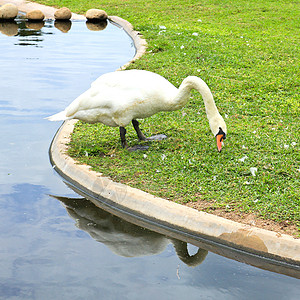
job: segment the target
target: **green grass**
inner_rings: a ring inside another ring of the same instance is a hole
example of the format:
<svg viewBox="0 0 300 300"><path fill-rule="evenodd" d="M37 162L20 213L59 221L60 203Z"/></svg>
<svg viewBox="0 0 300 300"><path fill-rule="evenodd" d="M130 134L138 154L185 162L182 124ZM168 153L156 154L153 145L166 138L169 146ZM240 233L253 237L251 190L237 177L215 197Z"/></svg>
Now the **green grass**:
<svg viewBox="0 0 300 300"><path fill-rule="evenodd" d="M78 123L74 132L70 152L78 161L88 164L116 181L123 182L151 193L177 202L202 201L210 202L212 208L222 208L245 213L255 213L261 218L273 220L277 222L288 221L300 230L299 188L300 162L299 148L300 144L299 57L299 2L291 1L247 0L231 1L222 0L184 1L143 1L139 0L117 1L106 1L100 5L98 1L37 1L48 5L67 6L74 12L83 13L90 8L105 9L109 15L117 15L131 22L135 28L141 32L149 44L147 54L129 67L157 72L165 77L177 87L187 75L197 75L207 82L213 92L216 103L227 124L228 134L223 151L219 154L209 128L201 96L194 91L190 102L180 111L158 114L141 122L141 127L146 136L164 132L169 138L161 142L152 142L149 151L129 153L121 148L118 129L106 127L100 124L94 125ZM133 128L128 127L128 140L133 144L137 143ZM253 166L257 168L256 177L252 176L250 170ZM239 160L247 155L244 161Z"/></svg>

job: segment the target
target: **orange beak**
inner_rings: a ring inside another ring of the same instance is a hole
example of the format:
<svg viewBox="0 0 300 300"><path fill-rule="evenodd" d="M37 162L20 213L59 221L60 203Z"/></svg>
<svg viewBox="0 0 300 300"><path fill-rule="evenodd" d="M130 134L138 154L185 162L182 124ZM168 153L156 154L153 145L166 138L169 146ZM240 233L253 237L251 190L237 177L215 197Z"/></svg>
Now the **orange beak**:
<svg viewBox="0 0 300 300"><path fill-rule="evenodd" d="M221 152L222 148L223 135L222 134L218 134L216 137L217 145L218 152Z"/></svg>

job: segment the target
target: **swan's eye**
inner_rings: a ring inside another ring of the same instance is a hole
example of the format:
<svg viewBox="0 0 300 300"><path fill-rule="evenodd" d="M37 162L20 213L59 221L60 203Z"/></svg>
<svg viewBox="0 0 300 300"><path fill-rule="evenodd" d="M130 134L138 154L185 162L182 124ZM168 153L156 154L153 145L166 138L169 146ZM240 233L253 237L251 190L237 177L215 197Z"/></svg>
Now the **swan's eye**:
<svg viewBox="0 0 300 300"><path fill-rule="evenodd" d="M226 134L224 133L223 132L222 140L225 140L226 138Z"/></svg>
<svg viewBox="0 0 300 300"><path fill-rule="evenodd" d="M219 131L216 136L221 135L220 140L221 141L226 139L226 133L221 129L223 128L219 127Z"/></svg>

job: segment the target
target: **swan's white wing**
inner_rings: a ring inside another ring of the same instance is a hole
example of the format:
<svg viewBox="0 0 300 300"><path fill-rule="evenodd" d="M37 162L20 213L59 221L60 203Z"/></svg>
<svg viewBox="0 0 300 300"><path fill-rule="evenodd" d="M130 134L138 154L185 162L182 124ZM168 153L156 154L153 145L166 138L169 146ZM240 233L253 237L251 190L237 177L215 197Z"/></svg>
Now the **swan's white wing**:
<svg viewBox="0 0 300 300"><path fill-rule="evenodd" d="M90 123L101 122L109 126L126 126L132 119L139 118L145 118L163 110L167 110L167 104L169 100L178 90L164 78L159 75L147 71L137 70L130 70L128 71L120 71L104 74L91 84L91 88L75 99L65 110L67 118L76 118Z"/></svg>

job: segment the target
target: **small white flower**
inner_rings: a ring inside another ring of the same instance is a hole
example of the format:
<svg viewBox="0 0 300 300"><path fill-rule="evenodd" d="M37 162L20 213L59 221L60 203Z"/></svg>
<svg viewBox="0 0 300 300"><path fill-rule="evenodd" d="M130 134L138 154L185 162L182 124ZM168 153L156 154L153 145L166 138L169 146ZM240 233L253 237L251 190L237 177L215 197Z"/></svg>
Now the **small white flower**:
<svg viewBox="0 0 300 300"><path fill-rule="evenodd" d="M165 160L166 156L165 154L162 154L161 157L162 160Z"/></svg>
<svg viewBox="0 0 300 300"><path fill-rule="evenodd" d="M246 149L245 145L242 145L242 149Z"/></svg>
<svg viewBox="0 0 300 300"><path fill-rule="evenodd" d="M248 181L245 181L244 183L245 185L249 185L252 184Z"/></svg>
<svg viewBox="0 0 300 300"><path fill-rule="evenodd" d="M160 25L159 28L162 29L166 29L166 26Z"/></svg>
<svg viewBox="0 0 300 300"><path fill-rule="evenodd" d="M85 151L85 156L88 157L88 153L89 152Z"/></svg>
<svg viewBox="0 0 300 300"><path fill-rule="evenodd" d="M198 36L198 34L199 33L195 32L191 34L194 36Z"/></svg>
<svg viewBox="0 0 300 300"><path fill-rule="evenodd" d="M201 72L201 70L199 69L197 69L197 72Z"/></svg>
<svg viewBox="0 0 300 300"><path fill-rule="evenodd" d="M226 119L228 118L228 114L226 114L224 115Z"/></svg>
<svg viewBox="0 0 300 300"><path fill-rule="evenodd" d="M159 173L160 173L160 170L157 169L156 172Z"/></svg>
<svg viewBox="0 0 300 300"><path fill-rule="evenodd" d="M143 156L146 160L147 156L146 153L145 155L144 153Z"/></svg>
<svg viewBox="0 0 300 300"><path fill-rule="evenodd" d="M252 176L256 176L257 168L256 167L252 167L251 166L250 171L252 175Z"/></svg>
<svg viewBox="0 0 300 300"><path fill-rule="evenodd" d="M184 45L183 44L180 48L180 49L184 49Z"/></svg>
<svg viewBox="0 0 300 300"><path fill-rule="evenodd" d="M217 177L218 176L213 176L213 180L215 181Z"/></svg>
<svg viewBox="0 0 300 300"><path fill-rule="evenodd" d="M196 20L199 22L202 22L202 20L200 19Z"/></svg>
<svg viewBox="0 0 300 300"><path fill-rule="evenodd" d="M256 203L260 200L258 199L253 200L254 203Z"/></svg>
<svg viewBox="0 0 300 300"><path fill-rule="evenodd" d="M289 148L289 145L288 144L284 144L284 148L287 149Z"/></svg>
<svg viewBox="0 0 300 300"><path fill-rule="evenodd" d="M256 130L254 130L253 133L254 135L256 132Z"/></svg>
<svg viewBox="0 0 300 300"><path fill-rule="evenodd" d="M226 209L230 209L230 205L227 204L226 207Z"/></svg>
<svg viewBox="0 0 300 300"><path fill-rule="evenodd" d="M248 157L249 156L245 156L239 159L240 162L244 162Z"/></svg>
<svg viewBox="0 0 300 300"><path fill-rule="evenodd" d="M298 144L296 142L292 142L291 144L292 146L296 146Z"/></svg>

